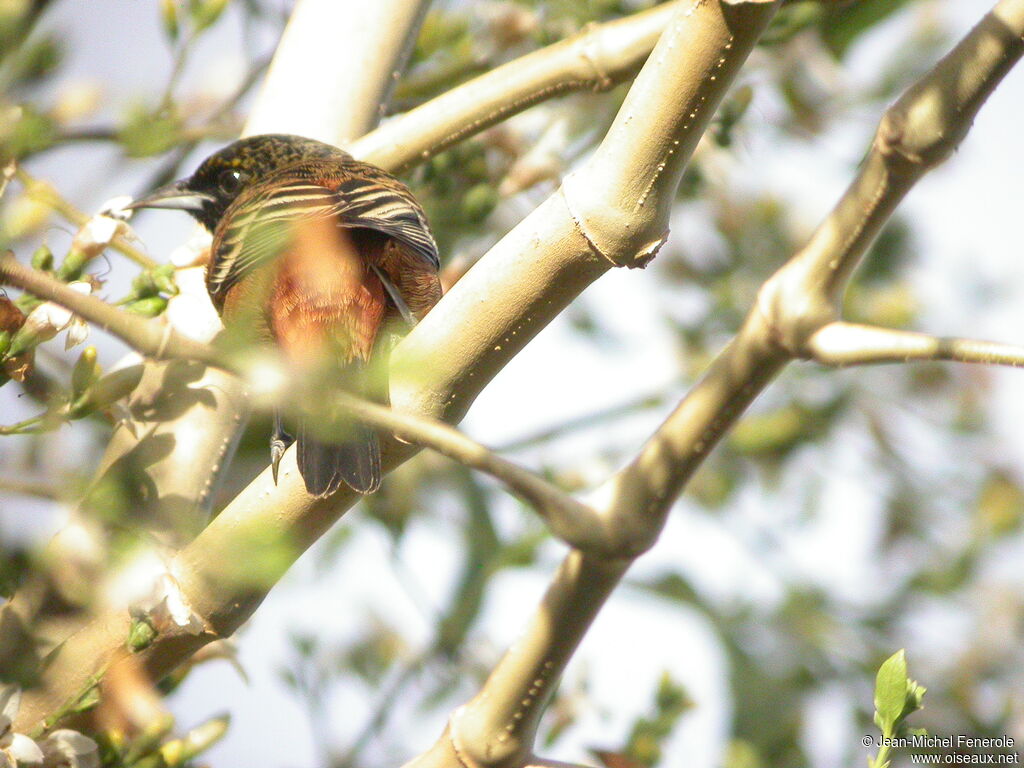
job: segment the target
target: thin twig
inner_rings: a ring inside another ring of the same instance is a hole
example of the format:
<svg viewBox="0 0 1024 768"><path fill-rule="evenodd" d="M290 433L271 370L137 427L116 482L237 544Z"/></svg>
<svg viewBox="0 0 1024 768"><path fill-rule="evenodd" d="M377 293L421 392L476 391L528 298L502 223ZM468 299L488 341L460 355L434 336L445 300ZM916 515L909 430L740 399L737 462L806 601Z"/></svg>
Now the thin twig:
<svg viewBox="0 0 1024 768"><path fill-rule="evenodd" d="M35 497L48 500L57 501L63 497L59 486L42 481L35 481L21 478L5 477L0 477L0 490L15 494Z"/></svg>
<svg viewBox="0 0 1024 768"><path fill-rule="evenodd" d="M846 366L889 363L904 363L914 361L948 361L1017 367L1024 367L1024 347L996 342L952 337L939 337L917 332L890 329L846 322L835 322L822 327L810 337L806 346L812 360L831 366Z"/></svg>
<svg viewBox="0 0 1024 768"><path fill-rule="evenodd" d="M93 296L79 293L42 271L23 265L9 251L0 256L0 284L19 288L41 298L55 302L116 336L141 353L155 359L188 358L223 368L228 364L212 348L188 338L164 323L128 313L108 304Z"/></svg>
<svg viewBox="0 0 1024 768"><path fill-rule="evenodd" d="M69 221L80 227L85 225L91 217L66 200L51 184L35 178L26 172L22 167L18 165L15 174L24 187L27 195L48 206ZM127 241L123 236L118 235L111 241L111 246L143 268L148 269L158 266L157 262Z"/></svg>
<svg viewBox="0 0 1024 768"><path fill-rule="evenodd" d="M367 423L390 432L397 437L434 450L466 466L483 472L497 479L529 505L546 521L555 536L576 548L600 553L610 544L601 517L592 509L534 473L502 457L441 421L391 409L344 393L338 393L333 399L337 406Z"/></svg>

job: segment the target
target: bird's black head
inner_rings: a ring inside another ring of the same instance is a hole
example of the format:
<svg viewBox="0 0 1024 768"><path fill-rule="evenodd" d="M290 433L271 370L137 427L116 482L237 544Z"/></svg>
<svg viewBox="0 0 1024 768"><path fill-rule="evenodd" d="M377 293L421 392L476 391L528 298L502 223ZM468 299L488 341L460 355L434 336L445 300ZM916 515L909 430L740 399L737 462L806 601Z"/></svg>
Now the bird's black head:
<svg viewBox="0 0 1024 768"><path fill-rule="evenodd" d="M243 190L279 170L302 161L319 158L329 159L347 157L346 153L332 145L299 136L282 134L265 134L248 137L235 142L206 158L192 176L161 188L131 203L127 208L161 208L186 210L212 233L228 207Z"/></svg>

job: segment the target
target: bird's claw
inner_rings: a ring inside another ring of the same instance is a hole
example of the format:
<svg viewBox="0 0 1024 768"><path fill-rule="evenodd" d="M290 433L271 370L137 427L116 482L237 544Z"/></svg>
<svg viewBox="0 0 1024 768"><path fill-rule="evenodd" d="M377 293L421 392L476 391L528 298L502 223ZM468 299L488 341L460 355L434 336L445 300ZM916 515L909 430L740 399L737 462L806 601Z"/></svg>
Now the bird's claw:
<svg viewBox="0 0 1024 768"><path fill-rule="evenodd" d="M284 429L283 422L280 412L275 410L273 422L273 430L270 441L271 465L273 479L276 487L278 479L279 466L285 452L290 445L294 442L294 438Z"/></svg>
<svg viewBox="0 0 1024 768"><path fill-rule="evenodd" d="M279 437L274 437L270 442L271 464L272 474L275 485L278 483L278 475L280 462L289 444L283 439Z"/></svg>

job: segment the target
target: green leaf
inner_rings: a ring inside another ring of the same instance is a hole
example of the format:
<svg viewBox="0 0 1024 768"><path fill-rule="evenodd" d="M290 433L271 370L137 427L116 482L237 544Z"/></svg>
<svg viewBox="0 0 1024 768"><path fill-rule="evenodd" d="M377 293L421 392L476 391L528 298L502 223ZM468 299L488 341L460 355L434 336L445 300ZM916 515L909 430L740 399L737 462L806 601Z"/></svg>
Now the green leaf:
<svg viewBox="0 0 1024 768"><path fill-rule="evenodd" d="M838 7L831 8L822 27L822 36L827 46L837 58L842 58L848 50L862 35L907 4L911 0L861 0L852 4L834 4Z"/></svg>
<svg viewBox="0 0 1024 768"><path fill-rule="evenodd" d="M896 726L903 715L909 693L905 652L901 649L882 664L876 678L875 696L876 722L885 735L892 735Z"/></svg>
<svg viewBox="0 0 1024 768"><path fill-rule="evenodd" d="M191 0L189 9L193 24L197 32L204 30L215 23L219 18L228 4L228 0Z"/></svg>

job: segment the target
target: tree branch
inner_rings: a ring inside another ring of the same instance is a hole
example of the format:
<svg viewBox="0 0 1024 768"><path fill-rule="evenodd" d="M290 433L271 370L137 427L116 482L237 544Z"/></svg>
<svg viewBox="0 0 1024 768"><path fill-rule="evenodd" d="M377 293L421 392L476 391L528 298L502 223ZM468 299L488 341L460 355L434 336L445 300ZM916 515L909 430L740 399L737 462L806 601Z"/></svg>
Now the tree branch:
<svg viewBox="0 0 1024 768"><path fill-rule="evenodd" d="M675 3L666 3L632 16L587 28L575 36L526 55L471 80L388 122L352 144L349 150L356 156L398 173L536 104L568 92L581 90L604 91L634 75L650 52L674 10Z"/></svg>
<svg viewBox="0 0 1024 768"><path fill-rule="evenodd" d="M262 89L259 103L246 123L245 135L273 132L295 133L345 147L376 125L409 55L429 4L428 0L301 0L295 6Z"/></svg>
<svg viewBox="0 0 1024 768"><path fill-rule="evenodd" d="M852 275L868 247L914 184L951 154L966 135L981 105L1024 52L1024 1L1002 0L931 70L905 92L884 114L868 153L854 181L799 254L763 286L759 298L760 309L772 325L779 341L796 356L806 356L805 344L811 336L826 324L840 319L840 302Z"/></svg>
<svg viewBox="0 0 1024 768"><path fill-rule="evenodd" d="M886 185L879 194L858 200L867 207L856 217L848 194L823 226L830 239L815 243L784 266L766 285L769 293L783 285L787 301L773 301L767 314L763 299L751 311L741 331L643 448L638 457L593 494L590 505L607 512L607 522L636 552L621 560L597 560L574 550L564 561L522 638L506 653L477 697L453 714L446 732L430 751L409 765L418 768L464 765L522 765L544 697L591 621L634 557L658 537L670 505L695 470L743 410L796 353L785 344L788 330L831 314L805 311L816 298L829 309L853 270L841 266L856 261L909 186L924 172L915 165L912 173L900 168L900 184ZM946 135L961 139L982 101L978 94L987 95L1019 55L1024 29L1024 1L1005 0L951 54L923 82L937 88L956 69L970 70L969 87L953 91L960 98L940 112L946 120L928 121L935 134L924 132L916 119L908 119L901 134L920 147L941 143ZM896 115L920 116L936 91L918 84L901 99L882 125L889 125ZM624 173L617 177L644 200L647 189ZM820 279L788 285L787 276L809 274ZM615 221L597 231L614 237ZM820 278L839 273L839 284ZM992 34L1001 52L993 54ZM884 168L892 155L878 158Z"/></svg>
<svg viewBox="0 0 1024 768"><path fill-rule="evenodd" d="M436 451L466 466L485 473L500 481L538 513L547 523L554 536L576 548L599 553L616 544L608 535L597 512L534 473L502 457L441 421L395 410L340 392L333 400L338 408L373 426L391 433L396 437Z"/></svg>
<svg viewBox="0 0 1024 768"><path fill-rule="evenodd" d="M0 256L0 284L19 288L41 298L55 302L121 339L138 351L154 359L188 358L214 365L223 365L218 355L209 347L177 332L167 323L131 314L108 304L93 296L80 293L42 271L23 265L9 251Z"/></svg>
<svg viewBox="0 0 1024 768"><path fill-rule="evenodd" d="M918 361L948 361L1017 367L1024 367L1024 347L995 342L951 337L938 337L916 332L897 330L845 322L834 322L823 327L813 334L807 342L807 349L811 359L828 366L845 366Z"/></svg>

